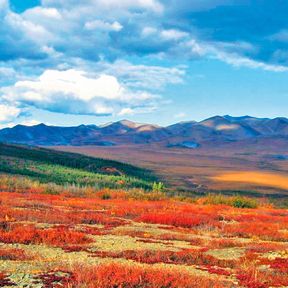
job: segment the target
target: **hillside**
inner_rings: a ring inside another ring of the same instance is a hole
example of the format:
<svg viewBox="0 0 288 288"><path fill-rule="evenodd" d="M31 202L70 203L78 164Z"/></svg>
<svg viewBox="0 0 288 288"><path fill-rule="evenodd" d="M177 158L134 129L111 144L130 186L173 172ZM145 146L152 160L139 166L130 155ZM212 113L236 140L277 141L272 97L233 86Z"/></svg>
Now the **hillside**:
<svg viewBox="0 0 288 288"><path fill-rule="evenodd" d="M156 125L136 123L126 120L106 124L101 126L91 125L82 125L75 127L63 127L49 126L42 124L34 126L28 126L18 125L12 128L8 128L0 130L0 141L4 142L43 146L81 146L92 145L105 147L116 146L126 144L150 144L157 143L161 146L166 147L178 147L189 148L184 142L196 143L190 147L191 148L216 144L220 145L229 142L235 142L243 140L258 139L264 139L279 138L288 140L288 118L279 117L274 119L264 118L257 118L248 116L236 117L227 115L223 116L215 116L200 122L193 121L176 123L167 127L161 127Z"/></svg>
<svg viewBox="0 0 288 288"><path fill-rule="evenodd" d="M60 185L71 184L69 185L88 186L102 188L102 187L111 188L131 188L136 187L146 189L151 189L152 185L151 183L156 180L155 176L147 170L130 165L115 161L89 157L78 154L54 151L42 148L15 145L11 145L0 143L0 172L9 174L25 176L32 178L43 183L54 183Z"/></svg>

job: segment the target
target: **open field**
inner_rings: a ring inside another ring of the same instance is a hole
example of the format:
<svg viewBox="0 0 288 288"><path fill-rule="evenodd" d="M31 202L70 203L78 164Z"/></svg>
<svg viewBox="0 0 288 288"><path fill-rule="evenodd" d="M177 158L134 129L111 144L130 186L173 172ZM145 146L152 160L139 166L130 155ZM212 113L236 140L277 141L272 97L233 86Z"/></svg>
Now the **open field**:
<svg viewBox="0 0 288 288"><path fill-rule="evenodd" d="M230 191L241 191L252 194L282 196L288 195L288 160L283 160L288 154L286 142L274 143L271 139L271 143L266 141L264 146L261 142L251 143L247 142L219 145L199 148L194 150L190 149L167 149L156 145L150 146L149 145L143 146L138 145L128 146L102 147L91 146L79 147L56 147L61 150L77 152L96 157L119 160L148 168L156 172L173 190L184 191L224 191L228 193ZM234 176L233 179L229 176L232 172Z"/></svg>
<svg viewBox="0 0 288 288"><path fill-rule="evenodd" d="M1 204L0 217L0 287L76 287L103 288L122 287L173 288L243 287L254 288L283 287L288 285L288 210L275 209L264 203L257 204L251 200L238 198L201 198L193 203L158 196L154 201L144 199L142 194L137 195L129 192L106 190L91 194L78 196L67 192L59 195L44 195L41 190L35 188L21 192L1 192L0 197ZM235 208L242 205L254 208ZM102 195L110 195L107 199Z"/></svg>

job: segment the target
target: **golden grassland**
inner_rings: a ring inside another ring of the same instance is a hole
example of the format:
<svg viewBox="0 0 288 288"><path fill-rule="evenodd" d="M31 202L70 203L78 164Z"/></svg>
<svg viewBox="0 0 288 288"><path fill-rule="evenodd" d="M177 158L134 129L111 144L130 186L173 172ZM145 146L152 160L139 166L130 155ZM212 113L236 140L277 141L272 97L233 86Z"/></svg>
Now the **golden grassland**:
<svg viewBox="0 0 288 288"><path fill-rule="evenodd" d="M277 188L285 190L288 190L288 176L276 174L277 173L271 173L255 171L233 171L232 172L228 172L210 178L212 179L212 180L220 182L233 182L249 184L254 184L258 186L265 186Z"/></svg>

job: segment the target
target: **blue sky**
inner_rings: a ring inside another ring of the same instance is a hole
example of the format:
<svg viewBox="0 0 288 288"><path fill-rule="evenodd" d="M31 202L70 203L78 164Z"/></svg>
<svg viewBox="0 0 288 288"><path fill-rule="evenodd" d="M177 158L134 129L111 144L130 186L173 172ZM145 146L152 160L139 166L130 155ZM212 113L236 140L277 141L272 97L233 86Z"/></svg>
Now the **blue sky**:
<svg viewBox="0 0 288 288"><path fill-rule="evenodd" d="M287 117L288 97L287 79L288 75L288 2L280 0L271 1L225 0L121 0L41 0L0 0L0 127L12 126L19 123L30 125L41 122L56 125L98 124L125 118L140 122L147 122L165 125L186 120L199 120L216 115L251 115L259 117Z"/></svg>

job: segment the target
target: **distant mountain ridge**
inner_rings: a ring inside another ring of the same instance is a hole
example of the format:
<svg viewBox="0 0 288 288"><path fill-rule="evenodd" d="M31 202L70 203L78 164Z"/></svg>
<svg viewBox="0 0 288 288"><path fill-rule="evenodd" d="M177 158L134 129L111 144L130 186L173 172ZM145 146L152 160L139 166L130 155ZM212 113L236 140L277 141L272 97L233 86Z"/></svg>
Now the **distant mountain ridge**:
<svg viewBox="0 0 288 288"><path fill-rule="evenodd" d="M224 116L215 116L199 122L194 121L182 122L165 127L149 124L136 123L128 120L124 120L110 123L101 126L93 125L82 125L74 127L65 127L49 126L42 124L31 126L18 125L12 128L7 128L0 130L0 142L16 143L20 144L49 146L64 145L84 146L85 145L110 146L128 144L141 144L158 143L168 147L181 147L190 146L194 148L211 143L223 143L256 138L275 137L288 138L288 119L283 117L273 118L257 118L249 116L235 117L226 115ZM192 145L185 145L185 143L195 143Z"/></svg>

